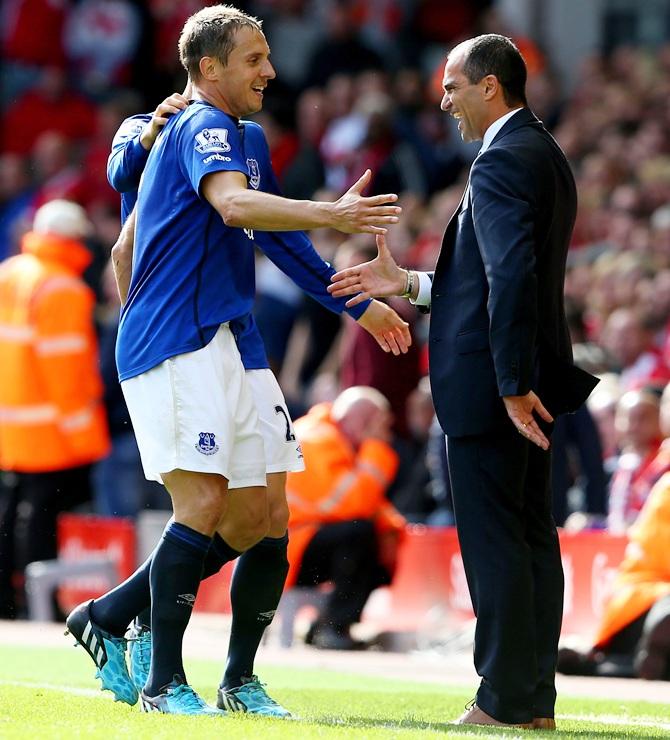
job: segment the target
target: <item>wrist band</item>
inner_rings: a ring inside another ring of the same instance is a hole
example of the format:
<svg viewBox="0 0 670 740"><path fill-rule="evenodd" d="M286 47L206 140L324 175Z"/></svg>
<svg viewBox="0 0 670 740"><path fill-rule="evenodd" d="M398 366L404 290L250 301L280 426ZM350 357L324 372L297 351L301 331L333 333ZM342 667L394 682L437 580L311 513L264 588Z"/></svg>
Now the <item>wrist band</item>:
<svg viewBox="0 0 670 740"><path fill-rule="evenodd" d="M399 297L406 298L410 298L412 294L414 286L415 279L415 275L414 271L410 270L406 270L407 276L405 290Z"/></svg>

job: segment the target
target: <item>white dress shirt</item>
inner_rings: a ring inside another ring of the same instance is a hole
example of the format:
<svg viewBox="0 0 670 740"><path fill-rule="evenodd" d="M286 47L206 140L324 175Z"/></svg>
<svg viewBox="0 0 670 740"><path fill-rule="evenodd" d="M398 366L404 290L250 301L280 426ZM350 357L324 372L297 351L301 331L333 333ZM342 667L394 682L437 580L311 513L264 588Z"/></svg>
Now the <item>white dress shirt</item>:
<svg viewBox="0 0 670 740"><path fill-rule="evenodd" d="M475 159L488 149L494 138L509 119L522 108L520 107L508 112L493 122L485 131L482 141L482 145ZM419 283L418 297L414 300L410 299L410 302L415 305L428 306L431 304L431 294L432 282L426 272L415 271L417 275ZM466 206L469 193L469 180L464 195L464 203Z"/></svg>

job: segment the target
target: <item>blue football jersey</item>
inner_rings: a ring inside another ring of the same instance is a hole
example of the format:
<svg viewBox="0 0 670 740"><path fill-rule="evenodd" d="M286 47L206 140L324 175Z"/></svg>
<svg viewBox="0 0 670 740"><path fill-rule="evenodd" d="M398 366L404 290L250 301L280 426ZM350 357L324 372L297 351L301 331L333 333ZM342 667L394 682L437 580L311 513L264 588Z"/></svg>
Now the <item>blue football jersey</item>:
<svg viewBox="0 0 670 740"><path fill-rule="evenodd" d="M124 224L136 203L139 184L149 153L140 143L139 138L144 128L151 121L152 113L134 115L124 120L114 137L107 165L107 175L109 183L121 196L121 219ZM270 367L262 338L251 313L239 319L235 319L230 322L230 327L236 340L243 364L246 369L262 369Z"/></svg>
<svg viewBox="0 0 670 740"><path fill-rule="evenodd" d="M107 163L107 177L110 184L115 190L121 194L121 220L123 224L132 211L137 199L137 191L140 179L150 153L140 144L140 134L152 118L152 114L139 114L125 119L119 128L113 139L111 151Z"/></svg>
<svg viewBox="0 0 670 740"><path fill-rule="evenodd" d="M253 243L249 232L226 225L212 206L201 196L200 187L205 175L224 170L249 173L236 120L209 104L198 101L168 120L150 152L139 187L132 273L127 301L121 312L116 354L120 380L125 380L148 370L170 357L202 348L210 341L221 324L249 313L252 309L255 288Z"/></svg>
<svg viewBox="0 0 670 740"><path fill-rule="evenodd" d="M367 302L352 309L344 309L345 299L334 299L326 290L334 270L317 253L304 232L263 232L227 227L218 214L200 195L200 182L209 173L229 169L245 173L249 187L279 194L262 128L251 122L240 122L204 101L197 101L168 121L148 157L139 194L135 249L129 296L122 313L116 359L121 380L146 371L169 357L206 346L222 322L231 321L246 368L268 367L263 345L250 313L255 291L253 256L254 240L278 266L302 288L327 307L339 313L344 310L357 319L367 307Z"/></svg>

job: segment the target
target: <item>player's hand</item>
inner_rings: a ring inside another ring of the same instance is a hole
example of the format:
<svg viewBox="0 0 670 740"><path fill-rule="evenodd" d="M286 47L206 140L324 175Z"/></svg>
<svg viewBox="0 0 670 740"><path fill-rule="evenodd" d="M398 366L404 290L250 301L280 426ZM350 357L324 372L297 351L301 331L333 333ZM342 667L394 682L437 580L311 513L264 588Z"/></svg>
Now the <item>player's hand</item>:
<svg viewBox="0 0 670 740"><path fill-rule="evenodd" d="M398 223L402 209L398 206L390 205L398 200L396 193L364 197L361 193L369 183L371 178L371 172L369 168L354 185L336 201L332 205L332 227L344 233L366 233L385 234L388 226Z"/></svg>
<svg viewBox="0 0 670 740"><path fill-rule="evenodd" d="M549 449L549 441L539 426L534 415L536 413L547 422L552 422L553 418L541 402L535 392L531 391L523 396L505 396L503 400L509 417L519 433L538 446L545 450Z"/></svg>
<svg viewBox="0 0 670 740"><path fill-rule="evenodd" d="M393 309L381 302L373 300L357 322L372 335L385 352L391 352L395 355L407 353L408 349L412 342L409 326Z"/></svg>
<svg viewBox="0 0 670 740"><path fill-rule="evenodd" d="M400 295L404 292L407 280L407 273L396 264L387 246L385 235L376 235L376 240L378 253L376 258L370 261L335 273L331 278L331 283L327 291L337 298L354 294L358 294L346 303L346 307L352 307L372 297Z"/></svg>
<svg viewBox="0 0 670 740"><path fill-rule="evenodd" d="M147 151L151 149L162 127L166 124L169 117L188 107L188 99L182 94L178 93L174 93L160 103L156 109L150 121L144 128L140 137L140 142L143 148Z"/></svg>

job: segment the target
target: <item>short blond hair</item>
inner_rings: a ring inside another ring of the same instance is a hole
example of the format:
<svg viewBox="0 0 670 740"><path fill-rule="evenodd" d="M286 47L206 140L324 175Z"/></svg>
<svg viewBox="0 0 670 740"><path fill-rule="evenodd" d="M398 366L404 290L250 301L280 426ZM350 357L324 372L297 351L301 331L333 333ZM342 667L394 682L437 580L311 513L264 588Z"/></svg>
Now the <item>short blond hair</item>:
<svg viewBox="0 0 670 740"><path fill-rule="evenodd" d="M180 61L192 79L198 79L200 75L199 63L204 56L216 57L225 67L231 52L235 47L234 39L236 31L243 27L247 27L262 33L262 21L230 5L215 5L202 9L188 18L182 30L178 45Z"/></svg>

